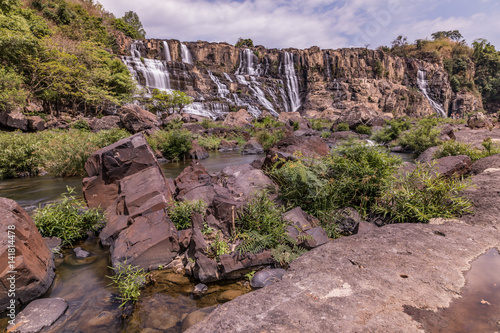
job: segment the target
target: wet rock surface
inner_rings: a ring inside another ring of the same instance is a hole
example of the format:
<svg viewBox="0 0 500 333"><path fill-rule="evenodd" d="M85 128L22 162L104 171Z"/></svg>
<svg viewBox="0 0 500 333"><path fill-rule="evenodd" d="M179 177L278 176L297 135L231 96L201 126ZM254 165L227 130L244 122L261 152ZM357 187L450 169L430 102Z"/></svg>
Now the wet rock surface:
<svg viewBox="0 0 500 333"><path fill-rule="evenodd" d="M60 298L46 298L42 299L39 299L32 302L16 316L16 325L10 325L8 328L9 332L22 333L37 333L42 331L42 329L50 327L67 309L68 305L64 299Z"/></svg>

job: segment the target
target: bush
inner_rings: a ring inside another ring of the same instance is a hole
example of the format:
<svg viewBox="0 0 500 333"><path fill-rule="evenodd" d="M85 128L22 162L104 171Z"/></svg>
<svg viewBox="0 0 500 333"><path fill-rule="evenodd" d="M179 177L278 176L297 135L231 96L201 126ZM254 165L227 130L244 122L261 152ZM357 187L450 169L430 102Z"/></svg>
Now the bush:
<svg viewBox="0 0 500 333"><path fill-rule="evenodd" d="M38 137L33 134L25 134L18 132L0 132L0 179L16 177L20 173L27 173L30 175L36 175L41 164L40 156L36 153L40 149L41 143Z"/></svg>
<svg viewBox="0 0 500 333"><path fill-rule="evenodd" d="M369 146L362 144L352 144L338 147L328 156L316 161L306 160L289 161L284 163L281 168L274 167L269 174L280 184L280 195L284 202L292 206L300 206L309 213L318 217L323 213L346 207L352 207L365 214L382 194L385 190L395 169L402 161L398 158L390 155L388 151L382 148Z"/></svg>
<svg viewBox="0 0 500 333"><path fill-rule="evenodd" d="M202 147L208 150L217 150L219 147L221 143L222 139L214 136L209 136L207 137L202 137L198 138L198 144Z"/></svg>
<svg viewBox="0 0 500 333"><path fill-rule="evenodd" d="M362 125L358 125L355 131L359 134L373 135L372 134L372 130L370 126Z"/></svg>
<svg viewBox="0 0 500 333"><path fill-rule="evenodd" d="M399 138L400 133L410 128L410 122L405 119L395 119L390 121L385 125L383 129L374 134L372 139L379 143L383 143L384 144Z"/></svg>
<svg viewBox="0 0 500 333"><path fill-rule="evenodd" d="M349 131L350 129L348 124L346 123L339 123L336 127L336 131Z"/></svg>
<svg viewBox="0 0 500 333"><path fill-rule="evenodd" d="M79 119L70 125L71 128L80 130L91 131L91 129L88 123L85 119Z"/></svg>
<svg viewBox="0 0 500 333"><path fill-rule="evenodd" d="M486 139L482 144L485 149L481 150L473 147L468 144L463 143L454 141L450 141L444 142L441 146L440 150L435 153L435 158L439 158L448 156L467 155L474 162L482 158L496 154L500 154L500 146L492 144L491 139Z"/></svg>
<svg viewBox="0 0 500 333"><path fill-rule="evenodd" d="M331 132L327 131L323 131L322 133L321 131L321 137L325 139L329 138L331 136Z"/></svg>
<svg viewBox="0 0 500 333"><path fill-rule="evenodd" d="M115 274L114 276L105 276L113 281L110 285L114 285L118 292L120 296L117 298L123 303L119 306L122 307L129 301L134 302L138 300L141 293L140 289L146 282L146 278L148 274L141 268L124 263L119 263L115 269L114 267Z"/></svg>
<svg viewBox="0 0 500 333"><path fill-rule="evenodd" d="M174 202L168 209L168 213L170 218L174 224L177 230L182 230L190 228L192 224L192 214L197 213L204 215L206 208L206 204L201 200L194 201Z"/></svg>
<svg viewBox="0 0 500 333"><path fill-rule="evenodd" d="M104 216L97 211L97 209L83 210L84 206L82 202L75 199L74 194L74 188L67 187L68 192L61 195L62 200L38 209L32 217L41 235L45 237L60 237L63 245L70 245L74 242L87 236L86 232L92 230L97 230L103 226L104 222Z"/></svg>
<svg viewBox="0 0 500 333"><path fill-rule="evenodd" d="M399 140L400 145L404 147L409 147L413 151L418 154L422 153L424 151L429 148L436 146L440 144L439 136L442 131L438 128L434 128L429 124L424 124L409 132L402 136Z"/></svg>
<svg viewBox="0 0 500 333"><path fill-rule="evenodd" d="M284 124L278 121L275 117L271 116L267 116L261 119L255 119L251 122L255 128L262 128L260 129L269 128L277 128L282 127L285 125Z"/></svg>
<svg viewBox="0 0 500 333"><path fill-rule="evenodd" d="M331 128L332 122L324 119L311 119L310 121L311 127L313 130L322 131L326 129L328 130Z"/></svg>
<svg viewBox="0 0 500 333"><path fill-rule="evenodd" d="M263 147L266 151L268 149L277 142L285 137L285 131L280 129L278 130L271 131L265 130L261 130L257 131L254 135L256 139Z"/></svg>
<svg viewBox="0 0 500 333"><path fill-rule="evenodd" d="M469 212L472 205L468 200L458 194L472 184L469 182L463 182L456 178L446 179L433 175L432 166L421 164L417 164L416 169L411 173L402 178L395 178L392 183L377 204L374 210L375 212L383 215L389 223L406 223L427 222L432 218L442 217L443 218L450 218L462 215Z"/></svg>
<svg viewBox="0 0 500 333"><path fill-rule="evenodd" d="M168 159L178 160L185 157L188 154L192 147L192 142L193 138L192 133L186 130L173 130L171 131L157 131L151 136L147 140L149 144L153 150L160 150L164 157Z"/></svg>

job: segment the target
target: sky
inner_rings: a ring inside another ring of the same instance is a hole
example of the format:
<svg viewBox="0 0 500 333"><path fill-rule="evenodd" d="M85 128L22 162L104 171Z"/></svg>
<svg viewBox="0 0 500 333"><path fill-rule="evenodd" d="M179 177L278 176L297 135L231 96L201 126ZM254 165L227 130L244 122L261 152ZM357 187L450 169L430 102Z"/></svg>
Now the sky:
<svg viewBox="0 0 500 333"><path fill-rule="evenodd" d="M363 47L376 48L382 45L389 45L399 35L407 36L410 43L418 39L431 39L431 33L438 31L459 30L470 46L476 38L485 38L500 50L500 1L496 0L316 0L98 0L108 12L113 13L117 17L122 17L126 11L132 10L138 14L147 34L146 38L177 39L183 41L192 41L227 42L234 45L239 38L251 38L255 45L263 45L268 48L287 48L292 47L301 49L317 46L323 49L334 49L346 47Z"/></svg>

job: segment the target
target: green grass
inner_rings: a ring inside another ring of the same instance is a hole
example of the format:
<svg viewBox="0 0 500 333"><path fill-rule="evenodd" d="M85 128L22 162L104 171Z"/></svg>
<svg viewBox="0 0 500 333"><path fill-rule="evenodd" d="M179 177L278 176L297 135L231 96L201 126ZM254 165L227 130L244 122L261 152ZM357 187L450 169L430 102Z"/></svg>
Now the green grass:
<svg viewBox="0 0 500 333"><path fill-rule="evenodd" d="M68 192L61 195L61 200L50 204L42 208L37 209L33 217L33 219L41 235L45 237L59 237L62 241L62 245L70 245L75 241L85 238L87 231L100 229L105 222L104 216L95 209L91 209L87 210L83 209L84 205L81 201L76 200L74 196L74 188L68 188Z"/></svg>
<svg viewBox="0 0 500 333"><path fill-rule="evenodd" d="M122 302L120 307L123 307L128 301L135 302L139 299L141 293L140 288L146 283L146 279L148 274L141 268L124 263L120 263L114 268L115 274L112 276L105 276L113 282L109 285L113 285L117 290L119 294L118 299Z"/></svg>
<svg viewBox="0 0 500 333"><path fill-rule="evenodd" d="M485 140L482 144L485 149L482 150L475 148L468 144L463 143L454 141L450 141L444 142L441 146L439 151L437 151L434 157L439 158L449 156L465 155L470 157L473 163L474 162L482 158L500 153L500 147L492 143L491 138Z"/></svg>
<svg viewBox="0 0 500 333"><path fill-rule="evenodd" d="M174 130L167 131L163 130L157 131L154 134L147 138L148 143L154 151L158 150L162 153L164 157L168 159L179 160L183 158L188 154L192 147L192 143L193 137L192 133L187 130L178 129Z"/></svg>
<svg viewBox="0 0 500 333"><path fill-rule="evenodd" d="M214 136L208 136L204 137L202 136L198 138L198 143L199 145L207 150L215 150L219 149L222 139Z"/></svg>
<svg viewBox="0 0 500 333"><path fill-rule="evenodd" d="M182 230L190 228L192 226L192 222L191 218L194 213L198 213L204 215L207 205L201 200L196 201L192 201L174 202L168 209L168 214L170 218L178 230Z"/></svg>

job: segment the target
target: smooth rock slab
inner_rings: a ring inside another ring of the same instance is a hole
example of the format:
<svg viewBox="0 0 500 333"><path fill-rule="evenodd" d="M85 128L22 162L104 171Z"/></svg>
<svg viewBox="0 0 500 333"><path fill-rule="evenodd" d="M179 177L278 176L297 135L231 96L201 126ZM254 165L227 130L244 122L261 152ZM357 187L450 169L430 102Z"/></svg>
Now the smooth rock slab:
<svg viewBox="0 0 500 333"><path fill-rule="evenodd" d="M270 286L244 295L219 307L203 321L185 332L392 332L422 332L418 323L403 311L405 305L432 310L441 307L447 307L460 292L465 283L464 272L470 268L470 262L491 248L500 246L499 230L491 227L475 227L460 223L447 223L442 225L407 224L389 225L364 234L341 238L303 255L292 263L289 270L282 280Z"/></svg>
<svg viewBox="0 0 500 333"><path fill-rule="evenodd" d="M284 269L279 268L277 269L267 269L257 272L252 278L250 283L252 288L262 288L269 285L273 284L276 282L281 280L286 273Z"/></svg>
<svg viewBox="0 0 500 333"><path fill-rule="evenodd" d="M64 299L60 298L48 298L44 299L38 299L32 302L23 310L16 317L15 325L8 326L9 332L24 333L35 333L39 332L43 329L50 326L65 312L68 307L68 305Z"/></svg>

